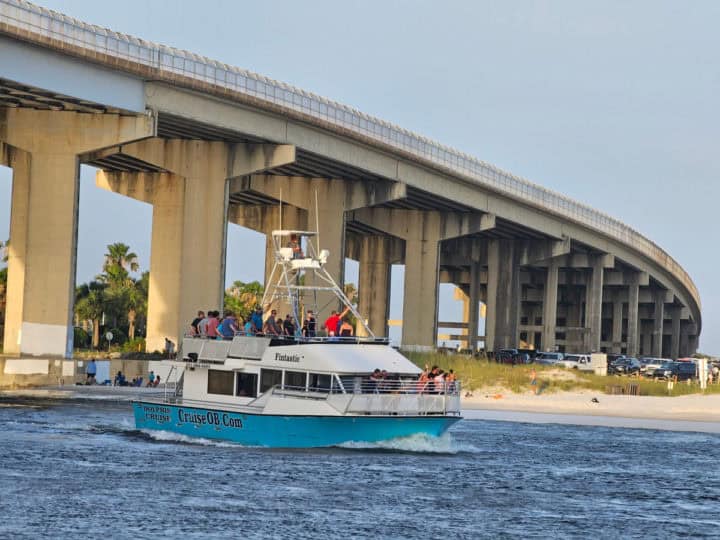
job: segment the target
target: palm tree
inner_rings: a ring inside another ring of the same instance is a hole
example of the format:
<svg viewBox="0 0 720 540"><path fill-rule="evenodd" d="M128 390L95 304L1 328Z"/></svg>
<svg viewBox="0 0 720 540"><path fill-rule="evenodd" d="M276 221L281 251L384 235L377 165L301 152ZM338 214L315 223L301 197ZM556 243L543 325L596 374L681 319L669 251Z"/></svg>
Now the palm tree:
<svg viewBox="0 0 720 540"><path fill-rule="evenodd" d="M93 281L88 284L82 284L76 288L75 309L79 317L84 320L91 320L93 327L93 335L92 344L93 348L98 348L100 341L100 322L106 307L106 291L107 285L97 281Z"/></svg>
<svg viewBox="0 0 720 540"><path fill-rule="evenodd" d="M103 266L103 273L97 278L109 284L120 284L124 285L129 276L130 272L136 272L140 269L136 253L130 251L130 247L123 243L118 242L107 246L108 251L105 255L105 260Z"/></svg>
<svg viewBox="0 0 720 540"><path fill-rule="evenodd" d="M148 290L149 276L149 272L145 271L139 280L132 280L132 285L127 290L127 305L128 313L127 315L129 328L128 331L128 338L132 340L135 336L136 322L138 315L145 316L147 309Z"/></svg>

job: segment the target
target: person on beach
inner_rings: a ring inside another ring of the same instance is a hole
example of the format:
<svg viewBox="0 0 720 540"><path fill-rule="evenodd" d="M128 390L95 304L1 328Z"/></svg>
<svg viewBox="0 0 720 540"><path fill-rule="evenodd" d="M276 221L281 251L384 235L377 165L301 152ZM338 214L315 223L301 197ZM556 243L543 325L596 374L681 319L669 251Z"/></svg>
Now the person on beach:
<svg viewBox="0 0 720 540"><path fill-rule="evenodd" d="M95 359L91 359L86 368L86 384L89 385L95 384L96 382L97 365L96 364Z"/></svg>
<svg viewBox="0 0 720 540"><path fill-rule="evenodd" d="M534 393L536 396L538 393L537 378L537 374L535 368L532 368L530 376L531 380L530 383Z"/></svg>

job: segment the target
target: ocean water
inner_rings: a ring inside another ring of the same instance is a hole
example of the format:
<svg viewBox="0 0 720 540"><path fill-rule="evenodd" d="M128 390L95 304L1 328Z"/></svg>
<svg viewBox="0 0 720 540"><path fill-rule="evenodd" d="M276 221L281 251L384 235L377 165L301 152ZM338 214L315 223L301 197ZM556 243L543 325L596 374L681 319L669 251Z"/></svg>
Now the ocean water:
<svg viewBox="0 0 720 540"><path fill-rule="evenodd" d="M623 538L720 537L720 438L719 434L464 419L440 440L419 437L382 444L307 450L270 450L135 430L129 403L98 400L72 400L0 396L0 538L310 538L314 539L357 538Z"/></svg>

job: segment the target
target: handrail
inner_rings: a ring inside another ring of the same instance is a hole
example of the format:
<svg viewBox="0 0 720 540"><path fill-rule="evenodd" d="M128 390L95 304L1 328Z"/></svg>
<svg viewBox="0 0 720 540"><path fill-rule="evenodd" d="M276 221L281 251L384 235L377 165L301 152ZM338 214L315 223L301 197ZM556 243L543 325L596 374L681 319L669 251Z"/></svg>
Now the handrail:
<svg viewBox="0 0 720 540"><path fill-rule="evenodd" d="M352 108L281 82L195 54L150 42L83 22L22 0L0 0L0 31L32 42L48 44L35 36L51 40L50 45L75 55L109 63L113 59L119 68L132 71L132 64L152 69L156 79L193 86L203 85L250 98L258 105L265 104L342 131L383 145L445 169L531 205L545 209L598 231L635 249L672 274L688 290L700 311L701 303L698 289L686 271L662 248L624 223L604 213L473 157Z"/></svg>

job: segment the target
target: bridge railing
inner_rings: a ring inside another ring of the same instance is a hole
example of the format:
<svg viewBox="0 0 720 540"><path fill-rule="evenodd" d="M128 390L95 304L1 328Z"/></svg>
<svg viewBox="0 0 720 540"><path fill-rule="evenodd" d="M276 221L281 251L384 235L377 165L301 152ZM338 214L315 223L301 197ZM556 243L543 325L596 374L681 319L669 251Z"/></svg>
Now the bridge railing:
<svg viewBox="0 0 720 540"><path fill-rule="evenodd" d="M53 46L62 49L65 45L82 49L89 58L95 53L144 66L157 70L159 80L175 75L226 89L309 117L376 141L466 177L480 184L525 202L571 219L632 247L670 272L690 293L700 309L699 293L691 278L673 258L656 244L620 221L604 213L493 166L478 159L346 106L280 82L188 52L149 42L82 22L21 0L0 0L0 30L31 39L25 32L51 39Z"/></svg>

